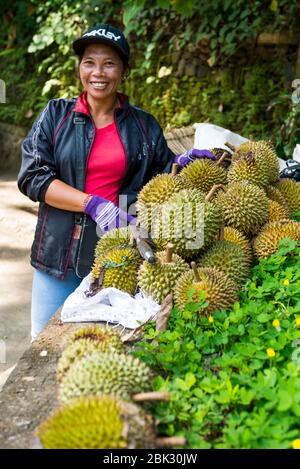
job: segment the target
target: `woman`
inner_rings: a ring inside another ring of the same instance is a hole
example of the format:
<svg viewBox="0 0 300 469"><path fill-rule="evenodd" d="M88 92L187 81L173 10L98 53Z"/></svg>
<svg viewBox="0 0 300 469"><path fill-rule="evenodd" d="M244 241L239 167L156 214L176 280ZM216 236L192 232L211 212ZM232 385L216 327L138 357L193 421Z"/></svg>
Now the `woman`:
<svg viewBox="0 0 300 469"><path fill-rule="evenodd" d="M32 200L40 202L36 231L31 253L31 263L35 270L33 277L31 318L32 324L32 339L36 337L50 318L82 280L75 270L79 233L82 228L82 216L94 224L93 229L95 234L96 222L101 232L135 221L126 211L133 204L140 189L149 179L158 174L170 171L174 156L168 148L161 128L153 116L129 103L127 96L118 92L118 88L128 75L130 50L128 43L121 31L107 24L99 24L90 29L73 43L74 52L79 56L80 77L84 92L76 99L55 99L50 101L33 125L22 146L22 163L18 178L18 188ZM87 243L84 237L80 247L91 259L97 238L94 234L93 243ZM190 155L178 161L183 166L194 157Z"/></svg>

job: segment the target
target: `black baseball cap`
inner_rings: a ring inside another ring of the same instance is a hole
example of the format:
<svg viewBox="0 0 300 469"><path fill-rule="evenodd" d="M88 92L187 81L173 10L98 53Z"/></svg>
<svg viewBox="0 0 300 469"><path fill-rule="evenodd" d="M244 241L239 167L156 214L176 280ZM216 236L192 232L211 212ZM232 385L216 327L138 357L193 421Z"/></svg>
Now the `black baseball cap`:
<svg viewBox="0 0 300 469"><path fill-rule="evenodd" d="M129 45L123 33L118 29L108 24L97 24L84 33L80 38L76 39L73 43L73 48L76 55L82 55L87 45L95 43L103 43L111 46L116 49L125 64L127 65L129 61L130 54L130 50Z"/></svg>

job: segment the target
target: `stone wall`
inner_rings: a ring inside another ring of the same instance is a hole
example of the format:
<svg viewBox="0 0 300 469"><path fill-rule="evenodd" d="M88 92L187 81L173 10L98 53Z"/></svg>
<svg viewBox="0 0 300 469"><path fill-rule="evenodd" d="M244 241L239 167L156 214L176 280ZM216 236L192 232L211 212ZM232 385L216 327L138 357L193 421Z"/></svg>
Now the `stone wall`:
<svg viewBox="0 0 300 469"><path fill-rule="evenodd" d="M62 352L67 345L69 336L77 329L91 325L96 323L61 323L60 318L60 308L36 339L25 352L10 375L0 394L0 449L36 449L41 448L40 443L37 439L35 433L38 426L59 406L57 399L56 366ZM130 330L118 326L118 330L124 334ZM101 323L104 327L106 323Z"/></svg>
<svg viewBox="0 0 300 469"><path fill-rule="evenodd" d="M21 127L0 122L0 171L16 171L19 169L21 162L21 145L27 131Z"/></svg>

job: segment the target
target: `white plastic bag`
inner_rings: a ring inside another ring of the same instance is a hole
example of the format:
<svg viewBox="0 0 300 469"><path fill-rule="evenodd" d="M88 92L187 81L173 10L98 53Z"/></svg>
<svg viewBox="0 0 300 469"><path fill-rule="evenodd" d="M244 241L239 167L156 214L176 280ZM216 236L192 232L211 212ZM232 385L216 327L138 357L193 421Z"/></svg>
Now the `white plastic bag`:
<svg viewBox="0 0 300 469"><path fill-rule="evenodd" d="M225 142L231 143L233 145L238 146L247 141L248 139L237 134L229 130L213 124L207 123L196 123L192 125L195 129L195 134L194 147L198 149L221 148L225 150L229 151L228 147L225 146Z"/></svg>
<svg viewBox="0 0 300 469"><path fill-rule="evenodd" d="M295 149L294 147L293 155L292 159L298 162L300 162L300 144L296 144Z"/></svg>
<svg viewBox="0 0 300 469"><path fill-rule="evenodd" d="M154 301L151 297L144 296L142 293L138 293L133 297L129 294L115 288L109 288L103 289L91 297L86 296L85 292L89 289L90 283L90 275L87 275L82 281L75 291L66 299L61 312L61 320L64 322L88 322L103 321L111 323L118 324L130 329L134 329L156 315L160 309L160 305Z"/></svg>

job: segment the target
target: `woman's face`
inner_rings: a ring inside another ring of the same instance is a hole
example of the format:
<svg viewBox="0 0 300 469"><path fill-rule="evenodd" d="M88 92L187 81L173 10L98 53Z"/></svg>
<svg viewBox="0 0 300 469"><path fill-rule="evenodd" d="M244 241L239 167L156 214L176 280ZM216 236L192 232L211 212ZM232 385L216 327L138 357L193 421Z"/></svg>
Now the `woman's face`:
<svg viewBox="0 0 300 469"><path fill-rule="evenodd" d="M80 78L83 86L87 93L95 99L103 99L116 94L118 88L121 83L122 76L124 73L124 64L116 51L108 45L102 44L91 44L86 47L80 65Z"/></svg>

